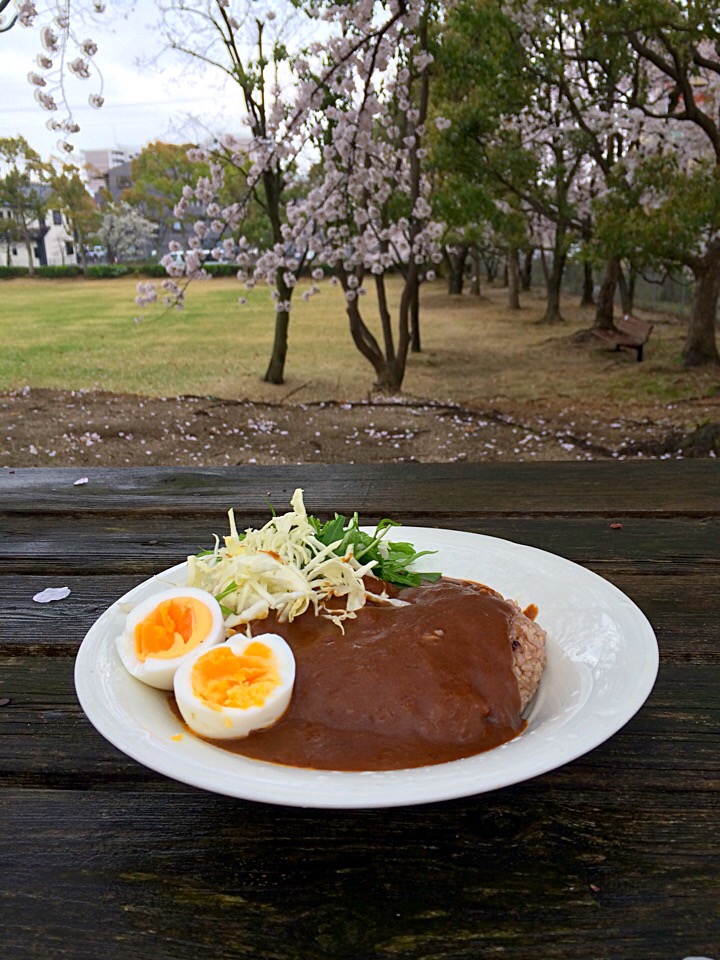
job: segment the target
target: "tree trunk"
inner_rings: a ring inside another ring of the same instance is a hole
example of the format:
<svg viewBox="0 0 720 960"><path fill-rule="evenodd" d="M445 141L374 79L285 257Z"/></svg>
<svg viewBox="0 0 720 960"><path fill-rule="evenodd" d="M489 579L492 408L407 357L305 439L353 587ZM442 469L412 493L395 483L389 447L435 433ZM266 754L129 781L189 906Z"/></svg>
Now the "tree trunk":
<svg viewBox="0 0 720 960"><path fill-rule="evenodd" d="M594 305L594 282L592 264L586 261L583 264L583 285L580 306L582 307Z"/></svg>
<svg viewBox="0 0 720 960"><path fill-rule="evenodd" d="M79 247L80 253L80 257L83 276L87 276L88 266L87 253L84 241L80 243L76 240L76 251Z"/></svg>
<svg viewBox="0 0 720 960"><path fill-rule="evenodd" d="M507 261L508 287L508 308L511 310L520 310L519 287L519 254L517 248L509 249Z"/></svg>
<svg viewBox="0 0 720 960"><path fill-rule="evenodd" d="M449 249L445 247L443 254L448 273L448 295L461 295L463 291L465 266L468 253L468 245L463 244L458 248Z"/></svg>
<svg viewBox="0 0 720 960"><path fill-rule="evenodd" d="M472 296L481 297L481 260L480 255L476 247L473 247L471 254L472 264L472 271L470 292Z"/></svg>
<svg viewBox="0 0 720 960"><path fill-rule="evenodd" d="M624 315L631 315L633 311L636 276L636 271L630 266L628 279L621 265L618 276L618 284L620 293L622 309Z"/></svg>
<svg viewBox="0 0 720 960"><path fill-rule="evenodd" d="M26 234L24 241L24 247L25 245L28 261L28 276L32 277L35 275L35 271L32 248L32 242L29 236Z"/></svg>
<svg viewBox="0 0 720 960"><path fill-rule="evenodd" d="M287 354L288 334L290 315L289 310L278 310L276 316L273 346L270 361L263 380L272 384L279 385L284 384L284 372ZM285 284L281 271L277 271L276 286L279 296L279 302L290 302L292 295L292 289Z"/></svg>
<svg viewBox="0 0 720 960"><path fill-rule="evenodd" d="M283 203L282 196L284 183L282 175L274 165L266 165L263 171L262 178L266 212L271 225L273 240L276 245L284 243L282 228L283 212ZM284 371L287 353L289 321L289 310L279 310L276 314L273 347L267 370L263 381L278 385L284 384ZM276 270L275 286L279 296L278 303L290 303L292 296L292 290L284 281L284 268Z"/></svg>
<svg viewBox="0 0 720 960"><path fill-rule="evenodd" d="M487 280L489 284L492 284L495 280L497 276L499 264L497 259L493 257L485 258L484 259L487 275Z"/></svg>
<svg viewBox="0 0 720 960"><path fill-rule="evenodd" d="M565 321L560 311L561 292L564 269L567 257L567 253L563 251L563 234L558 232L556 240L552 266L548 272L546 312L538 322L542 324L551 324Z"/></svg>
<svg viewBox="0 0 720 960"><path fill-rule="evenodd" d="M276 317L273 346L270 361L263 380L272 384L279 385L284 384L284 373L287 351L287 343L289 323L289 312L285 310L276 312Z"/></svg>
<svg viewBox="0 0 720 960"><path fill-rule="evenodd" d="M418 286L417 268L411 264L402 295L398 313L399 334L395 345L392 328L392 320L387 303L384 275L376 277L379 313L383 332L382 345L365 323L360 312L358 297L346 301L351 335L360 353L369 361L376 373L376 388L387 395L399 393L403 382L411 336L410 331L410 315L412 307L413 285ZM340 265L337 269L344 291L348 291L347 274Z"/></svg>
<svg viewBox="0 0 720 960"><path fill-rule="evenodd" d="M548 283L550 274L547 262L546 252L542 248L540 252L541 256L540 257L543 274L544 279L546 284Z"/></svg>
<svg viewBox="0 0 720 960"><path fill-rule="evenodd" d="M381 393L388 395L394 395L400 392L404 376L404 369L401 369L397 361L385 361L380 368L376 368L377 376L376 386Z"/></svg>
<svg viewBox="0 0 720 960"><path fill-rule="evenodd" d="M682 354L685 367L693 367L711 363L716 364L720 362L716 339L716 320L718 299L720 292L720 248L711 248L703 257L698 259L692 266L695 282L692 313L689 323L687 335Z"/></svg>
<svg viewBox="0 0 720 960"><path fill-rule="evenodd" d="M606 262L599 292L593 328L594 329L611 331L615 329L614 318L614 303L616 288L620 273L620 261L616 258L611 258Z"/></svg>
<svg viewBox="0 0 720 960"><path fill-rule="evenodd" d="M421 352L420 319L419 290L419 283L416 282L412 295L410 310L411 340L411 352L416 353Z"/></svg>
<svg viewBox="0 0 720 960"><path fill-rule="evenodd" d="M532 271L535 248L531 247L524 255L521 273L520 282L521 292L528 292L531 290L532 282Z"/></svg>

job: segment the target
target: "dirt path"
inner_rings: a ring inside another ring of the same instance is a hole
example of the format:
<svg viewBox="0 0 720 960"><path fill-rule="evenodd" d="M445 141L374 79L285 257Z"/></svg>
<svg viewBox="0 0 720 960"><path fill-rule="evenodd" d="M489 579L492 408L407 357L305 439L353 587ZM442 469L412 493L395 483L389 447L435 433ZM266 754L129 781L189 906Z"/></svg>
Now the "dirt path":
<svg viewBox="0 0 720 960"><path fill-rule="evenodd" d="M670 404L616 404L555 399L524 402L496 399L474 409L404 398L400 401L287 403L281 404L237 402L207 397L150 398L97 392L26 390L0 394L0 466L45 466L232 465L250 463L348 462L619 459L642 456L664 457L720 455L720 433L702 425L720 422L720 398L680 401Z"/></svg>

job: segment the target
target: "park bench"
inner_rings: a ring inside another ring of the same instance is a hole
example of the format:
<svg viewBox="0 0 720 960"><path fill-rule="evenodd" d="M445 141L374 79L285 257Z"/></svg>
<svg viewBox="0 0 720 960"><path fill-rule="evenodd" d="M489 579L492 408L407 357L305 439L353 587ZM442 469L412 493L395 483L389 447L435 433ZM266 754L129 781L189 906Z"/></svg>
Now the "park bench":
<svg viewBox="0 0 720 960"><path fill-rule="evenodd" d="M648 339L653 328L653 323L631 316L626 315L615 323L616 330L609 330L593 329L592 333L600 339L614 346L615 350L626 349L636 349L638 362L643 360L643 348Z"/></svg>

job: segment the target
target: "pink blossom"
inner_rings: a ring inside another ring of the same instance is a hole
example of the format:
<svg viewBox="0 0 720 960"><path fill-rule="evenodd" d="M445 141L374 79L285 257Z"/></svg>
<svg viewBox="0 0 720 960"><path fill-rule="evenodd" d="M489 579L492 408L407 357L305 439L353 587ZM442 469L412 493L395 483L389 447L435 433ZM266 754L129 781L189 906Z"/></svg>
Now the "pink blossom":
<svg viewBox="0 0 720 960"><path fill-rule="evenodd" d="M68 587L60 587L58 588L46 588L32 597L33 601L39 603L45 603L57 601L65 599L72 593Z"/></svg>
<svg viewBox="0 0 720 960"><path fill-rule="evenodd" d="M32 26L34 19L39 15L35 4L27 0L23 0L18 5L18 20L22 26L28 27Z"/></svg>
<svg viewBox="0 0 720 960"><path fill-rule="evenodd" d="M89 63L81 57L77 57L72 61L68 63L68 68L77 76L83 79L86 79L90 77Z"/></svg>
<svg viewBox="0 0 720 960"><path fill-rule="evenodd" d="M34 94L35 98L45 110L52 111L57 110L57 105L53 97L39 89L36 89Z"/></svg>

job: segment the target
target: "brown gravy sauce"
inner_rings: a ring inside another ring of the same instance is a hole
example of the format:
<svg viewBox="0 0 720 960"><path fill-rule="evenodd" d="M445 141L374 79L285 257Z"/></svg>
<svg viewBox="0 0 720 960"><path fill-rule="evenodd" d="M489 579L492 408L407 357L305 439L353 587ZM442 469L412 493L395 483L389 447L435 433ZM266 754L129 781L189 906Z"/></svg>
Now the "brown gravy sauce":
<svg viewBox="0 0 720 960"><path fill-rule="evenodd" d="M237 740L208 742L242 756L297 767L351 771L411 768L454 760L489 750L515 737L526 726L520 717L520 697L512 666L509 621L515 609L490 588L471 582L443 578L434 584L392 592L410 604L400 607L367 604L354 620L344 620L345 635L330 620L308 613L289 624L278 623L273 617L255 625L254 636L272 632L285 637L296 657L296 680L292 699L286 713L271 727Z"/></svg>

